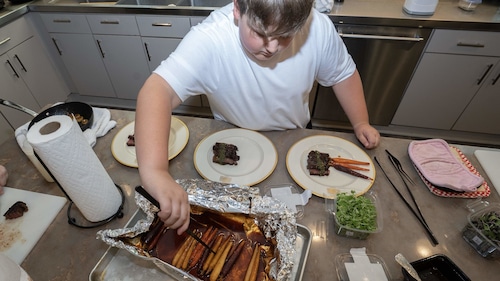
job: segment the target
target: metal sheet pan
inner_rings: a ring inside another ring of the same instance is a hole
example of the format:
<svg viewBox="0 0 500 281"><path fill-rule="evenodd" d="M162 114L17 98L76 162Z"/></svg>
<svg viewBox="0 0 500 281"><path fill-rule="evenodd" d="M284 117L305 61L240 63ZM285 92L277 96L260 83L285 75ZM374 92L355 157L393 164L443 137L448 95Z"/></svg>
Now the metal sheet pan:
<svg viewBox="0 0 500 281"><path fill-rule="evenodd" d="M128 280L173 281L175 280L158 268L155 264L148 260L140 258L131 254L125 250L113 247L109 247L93 269L89 276L89 281L108 281L115 280L124 281ZM296 242L296 257L294 269L292 271L291 281L300 281L302 278L312 239L312 235L310 231L307 227L298 224L298 234ZM143 211L137 210L125 227L133 226L139 219L145 218Z"/></svg>

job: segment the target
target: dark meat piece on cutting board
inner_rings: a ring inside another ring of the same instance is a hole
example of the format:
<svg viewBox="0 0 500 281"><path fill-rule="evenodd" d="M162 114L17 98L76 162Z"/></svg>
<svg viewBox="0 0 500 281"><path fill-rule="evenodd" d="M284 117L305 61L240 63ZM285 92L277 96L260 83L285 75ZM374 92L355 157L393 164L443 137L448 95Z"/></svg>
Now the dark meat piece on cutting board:
<svg viewBox="0 0 500 281"><path fill-rule="evenodd" d="M213 151L214 155L213 158L213 162L216 163L223 165L235 165L239 164L236 162L241 158L237 155L238 147L232 144L221 143L217 142L213 147Z"/></svg>
<svg viewBox="0 0 500 281"><path fill-rule="evenodd" d="M24 213L28 211L28 207L25 202L20 201L18 201L12 205L4 214L4 216L7 220L14 219L18 218L23 216Z"/></svg>
<svg viewBox="0 0 500 281"><path fill-rule="evenodd" d="M329 154L320 152L315 150L309 152L307 160L307 168L309 171L310 175L327 176L329 175L330 159Z"/></svg>

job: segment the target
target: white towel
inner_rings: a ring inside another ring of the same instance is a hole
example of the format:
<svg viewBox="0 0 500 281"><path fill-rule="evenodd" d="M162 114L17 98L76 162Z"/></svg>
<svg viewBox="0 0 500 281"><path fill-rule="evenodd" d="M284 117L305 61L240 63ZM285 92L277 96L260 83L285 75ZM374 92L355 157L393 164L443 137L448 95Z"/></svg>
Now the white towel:
<svg viewBox="0 0 500 281"><path fill-rule="evenodd" d="M83 132L85 137L87 141L91 147L95 146L97 138L106 135L110 130L116 126L116 121L111 120L110 112L108 109L102 108L92 107L93 111L93 120L92 125L88 129ZM47 173L43 168L40 163L34 155L33 147L27 142L26 135L28 131L29 122L26 123L15 130L15 136L19 146L37 168L47 181L53 181ZM57 103L53 105L60 104Z"/></svg>
<svg viewBox="0 0 500 281"><path fill-rule="evenodd" d="M334 4L334 0L315 0L315 9L322 13L330 13L332 9Z"/></svg>

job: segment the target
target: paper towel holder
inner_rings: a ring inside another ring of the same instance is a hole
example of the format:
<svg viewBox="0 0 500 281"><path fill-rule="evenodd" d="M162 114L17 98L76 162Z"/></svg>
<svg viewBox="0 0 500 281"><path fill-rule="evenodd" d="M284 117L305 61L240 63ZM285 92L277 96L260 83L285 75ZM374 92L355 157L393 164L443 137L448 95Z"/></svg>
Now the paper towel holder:
<svg viewBox="0 0 500 281"><path fill-rule="evenodd" d="M71 210L74 202L52 174L51 172L41 159L35 151L34 154L39 161L43 167L54 181L69 201L69 204L67 210L67 216L69 224L80 228L92 228L101 226L106 224L116 218L120 218L124 217L123 210L125 200L125 196L123 191L121 187L115 183L114 183L120 193L121 197L121 203L116 213L106 219L100 221L94 222L89 221L89 220L82 216L82 218L85 222L85 224L81 224L77 223L76 219L71 214Z"/></svg>
<svg viewBox="0 0 500 281"><path fill-rule="evenodd" d="M67 209L67 213L68 223L71 225L81 228L92 228L101 226L106 224L116 218L121 218L124 216L123 211L124 204L125 200L125 196L123 191L121 187L119 185L115 184L121 195L121 199L122 199L121 203L116 213L106 219L96 222L92 222L88 221L85 217L82 216L82 218L85 222L85 224L79 224L74 216L71 215L72 205L73 207L74 203L68 196L69 201L70 201Z"/></svg>

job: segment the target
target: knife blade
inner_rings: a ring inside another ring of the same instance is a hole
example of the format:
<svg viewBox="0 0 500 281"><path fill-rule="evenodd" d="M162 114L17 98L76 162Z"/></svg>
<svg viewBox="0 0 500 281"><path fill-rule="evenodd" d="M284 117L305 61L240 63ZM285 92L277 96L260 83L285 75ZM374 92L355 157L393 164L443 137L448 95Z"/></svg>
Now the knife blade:
<svg viewBox="0 0 500 281"><path fill-rule="evenodd" d="M135 190L149 201L155 206L160 209L160 205L158 201L154 198L141 186L136 186ZM211 246L208 245L189 229L188 230L187 228L186 233L202 245L213 253L216 254L216 252L209 247Z"/></svg>

